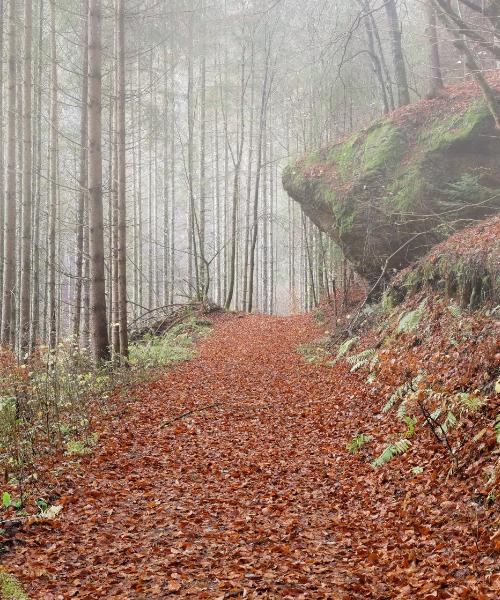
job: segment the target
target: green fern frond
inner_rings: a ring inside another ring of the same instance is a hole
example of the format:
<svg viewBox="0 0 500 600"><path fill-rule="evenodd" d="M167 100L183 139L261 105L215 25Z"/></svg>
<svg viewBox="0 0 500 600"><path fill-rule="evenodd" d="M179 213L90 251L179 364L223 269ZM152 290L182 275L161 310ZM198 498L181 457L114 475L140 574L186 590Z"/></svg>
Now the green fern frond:
<svg viewBox="0 0 500 600"><path fill-rule="evenodd" d="M364 445L371 441L374 438L370 435L366 435L362 433L353 438L346 446L348 451L354 454L358 453Z"/></svg>
<svg viewBox="0 0 500 600"><path fill-rule="evenodd" d="M448 411L447 415L443 423L440 427L441 431L445 434L450 430L455 427L457 423L457 419L453 412L449 411Z"/></svg>
<svg viewBox="0 0 500 600"><path fill-rule="evenodd" d="M396 404L399 400L404 400L409 393L415 390L415 389L423 378L424 374L420 373L410 382L406 382L406 383L398 387L390 397L382 409L382 412L385 413L389 412ZM403 419L406 413L406 407L400 407L401 415L398 408L398 418Z"/></svg>
<svg viewBox="0 0 500 600"><path fill-rule="evenodd" d="M398 419L403 420L405 419L406 415L406 409L407 399L403 399L399 406L396 414L397 414Z"/></svg>
<svg viewBox="0 0 500 600"><path fill-rule="evenodd" d="M355 335L355 337L349 339L343 342L339 347L336 358L338 360L344 357L359 341L359 337Z"/></svg>
<svg viewBox="0 0 500 600"><path fill-rule="evenodd" d="M407 426L407 430L404 434L405 438L410 438L414 435L417 422L417 417L406 416L405 415L404 420Z"/></svg>
<svg viewBox="0 0 500 600"><path fill-rule="evenodd" d="M382 452L382 454L372 462L372 466L375 468L383 466L391 460L396 456L401 455L408 451L412 443L407 439L402 439L390 445Z"/></svg>
<svg viewBox="0 0 500 600"><path fill-rule="evenodd" d="M448 307L448 311L450 312L453 317L458 318L462 315L462 313L461 309L458 305L454 304L450 304Z"/></svg>
<svg viewBox="0 0 500 600"><path fill-rule="evenodd" d="M349 365L351 365L351 372L354 373L367 363L369 362L370 358L374 356L376 352L375 349L371 348L363 351L361 353L351 356L346 359Z"/></svg>
<svg viewBox="0 0 500 600"><path fill-rule="evenodd" d="M442 412L442 411L441 407L438 407L437 409L430 414L430 419L433 421L437 421L439 418Z"/></svg>
<svg viewBox="0 0 500 600"><path fill-rule="evenodd" d="M476 412L480 410L486 403L485 399L478 396L475 396L468 393L461 393L458 395L458 399L461 405L467 410L472 412Z"/></svg>

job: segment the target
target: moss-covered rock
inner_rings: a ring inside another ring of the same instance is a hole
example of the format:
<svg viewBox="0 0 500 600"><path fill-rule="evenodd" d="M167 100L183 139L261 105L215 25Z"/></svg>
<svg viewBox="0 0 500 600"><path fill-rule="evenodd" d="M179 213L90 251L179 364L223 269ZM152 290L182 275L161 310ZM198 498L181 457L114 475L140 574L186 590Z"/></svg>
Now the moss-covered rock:
<svg viewBox="0 0 500 600"><path fill-rule="evenodd" d="M500 136L483 101L454 95L415 105L407 112L399 112L378 121L366 130L356 133L347 139L304 158L287 168L283 175L284 187L293 199L300 203L307 215L339 244L358 272L372 282L377 280L387 262L387 273L400 270L458 229L498 211L500 204Z"/></svg>

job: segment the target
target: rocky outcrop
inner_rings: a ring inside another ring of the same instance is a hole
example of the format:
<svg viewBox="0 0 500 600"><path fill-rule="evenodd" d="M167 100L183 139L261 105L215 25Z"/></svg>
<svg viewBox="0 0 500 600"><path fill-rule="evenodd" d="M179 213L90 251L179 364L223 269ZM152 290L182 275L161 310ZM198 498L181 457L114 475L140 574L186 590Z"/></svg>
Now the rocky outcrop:
<svg viewBox="0 0 500 600"><path fill-rule="evenodd" d="M423 101L376 122L370 127L338 143L299 160L284 171L283 184L289 194L320 229L327 233L339 244L357 272L371 282L377 281L384 270L388 273L401 270L459 229L496 213L500 207L500 136L483 101L469 93L456 93L431 101Z"/></svg>

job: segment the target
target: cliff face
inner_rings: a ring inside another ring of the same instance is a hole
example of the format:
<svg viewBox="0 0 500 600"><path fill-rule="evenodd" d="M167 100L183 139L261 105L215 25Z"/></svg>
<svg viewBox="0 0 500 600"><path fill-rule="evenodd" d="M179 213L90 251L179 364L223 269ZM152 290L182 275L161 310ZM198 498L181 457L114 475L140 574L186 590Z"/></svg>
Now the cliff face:
<svg viewBox="0 0 500 600"><path fill-rule="evenodd" d="M500 210L500 136L483 101L469 94L458 94L431 101L424 101L378 121L368 128L341 142L303 158L286 169L283 175L283 184L290 196L299 203L315 224L339 244L358 272L370 282L376 281L387 262L388 272L402 269L457 230Z"/></svg>

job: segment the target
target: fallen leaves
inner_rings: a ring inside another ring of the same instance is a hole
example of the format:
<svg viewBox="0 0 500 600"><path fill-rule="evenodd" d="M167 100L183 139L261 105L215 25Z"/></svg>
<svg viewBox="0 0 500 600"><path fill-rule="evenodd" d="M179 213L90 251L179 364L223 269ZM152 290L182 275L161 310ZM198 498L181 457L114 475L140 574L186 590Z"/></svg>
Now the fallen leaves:
<svg viewBox="0 0 500 600"><path fill-rule="evenodd" d="M498 598L497 557L481 521L471 520L470 499L461 496L459 483L437 478L434 466L444 459L440 446L431 449L425 470L416 478L410 475L410 466L396 459L390 469L374 472L367 456L350 454L346 447L355 431L373 431L373 415L382 402L347 366L324 367L306 363L296 351L298 345L312 341L317 333L309 317L277 318L251 316L219 322L212 337L202 343L198 358L134 392L139 399L125 417L112 424L94 454L83 457L77 469L63 474L58 482L63 511L55 521L37 523L20 531L15 548L1 560L24 581L33 598L142 599L189 597L199 599L256 598L287 599Z"/></svg>

